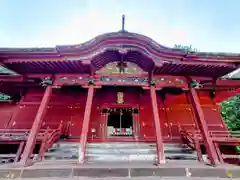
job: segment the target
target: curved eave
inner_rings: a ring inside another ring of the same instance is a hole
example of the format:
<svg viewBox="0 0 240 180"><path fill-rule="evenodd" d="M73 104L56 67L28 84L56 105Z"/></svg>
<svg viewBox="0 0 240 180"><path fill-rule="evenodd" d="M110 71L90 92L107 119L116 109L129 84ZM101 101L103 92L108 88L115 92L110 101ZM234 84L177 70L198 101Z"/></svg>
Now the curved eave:
<svg viewBox="0 0 240 180"><path fill-rule="evenodd" d="M159 44L155 41L148 37L143 35L124 31L125 32L119 31L120 32L107 33L96 37L84 43L75 45L67 45L57 46L54 48L0 48L0 58L4 59L13 58L20 58L18 57L26 58L49 57L56 57L70 55L74 55L85 56L92 53L96 52L103 48L106 48L110 46L116 46L120 47L124 46L127 48L139 48L147 50L150 53L155 54L159 57L173 58L178 59L180 58L205 61L213 61L217 62L221 61L226 62L240 62L240 54L226 53L217 53L195 52L187 52L179 49L166 47Z"/></svg>
<svg viewBox="0 0 240 180"><path fill-rule="evenodd" d="M88 74L93 71L94 72L101 68L106 64L113 61L120 61L118 57L111 56L112 58L107 58L108 56L103 57L94 59L92 62L88 61L76 61L72 60L58 61L47 61L25 62L20 62L6 63L5 66L10 69L20 74L63 74L67 73L74 74ZM160 75L188 76L216 77L220 77L231 72L235 70L235 66L228 65L222 64L218 65L214 64L192 63L172 63L164 62L158 65L153 65L151 59L147 59L139 56L138 58L132 58L127 61L135 63L146 72L153 72L153 74Z"/></svg>

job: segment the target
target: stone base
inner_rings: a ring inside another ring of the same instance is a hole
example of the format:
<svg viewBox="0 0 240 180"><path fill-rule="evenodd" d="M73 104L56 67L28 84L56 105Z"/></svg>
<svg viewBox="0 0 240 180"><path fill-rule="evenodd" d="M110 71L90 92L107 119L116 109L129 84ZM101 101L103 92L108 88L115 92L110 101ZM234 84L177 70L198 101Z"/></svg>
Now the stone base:
<svg viewBox="0 0 240 180"><path fill-rule="evenodd" d="M192 164L187 164L186 162L168 163L157 167L149 164L147 165L116 164L87 164L83 165L75 164L65 164L61 166L59 162L52 163L52 165L43 162L40 164L36 164L30 167L22 167L0 168L0 179L31 178L48 178L52 177L59 178L72 178L77 177L100 178L112 177L127 178L162 177L178 177L193 178L197 177L204 178L240 178L240 167L234 166L227 166L211 167L198 163Z"/></svg>

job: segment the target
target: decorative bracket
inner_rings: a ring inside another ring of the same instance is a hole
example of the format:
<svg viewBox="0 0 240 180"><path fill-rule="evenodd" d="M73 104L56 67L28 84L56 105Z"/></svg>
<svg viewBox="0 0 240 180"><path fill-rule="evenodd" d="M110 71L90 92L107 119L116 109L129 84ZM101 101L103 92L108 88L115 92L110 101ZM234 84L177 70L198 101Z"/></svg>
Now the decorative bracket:
<svg viewBox="0 0 240 180"><path fill-rule="evenodd" d="M151 80L150 83L151 86L156 86L156 81L155 80Z"/></svg>
<svg viewBox="0 0 240 180"><path fill-rule="evenodd" d="M190 83L191 87L192 87L197 89L203 87L203 85L199 83L195 80L192 80Z"/></svg>
<svg viewBox="0 0 240 180"><path fill-rule="evenodd" d="M94 85L95 83L95 81L93 77L92 76L89 80L88 84L91 85L89 84Z"/></svg>
<svg viewBox="0 0 240 180"><path fill-rule="evenodd" d="M53 79L49 77L47 78L46 78L43 80L42 81L40 84L42 87L46 87L46 86L54 84L53 83Z"/></svg>

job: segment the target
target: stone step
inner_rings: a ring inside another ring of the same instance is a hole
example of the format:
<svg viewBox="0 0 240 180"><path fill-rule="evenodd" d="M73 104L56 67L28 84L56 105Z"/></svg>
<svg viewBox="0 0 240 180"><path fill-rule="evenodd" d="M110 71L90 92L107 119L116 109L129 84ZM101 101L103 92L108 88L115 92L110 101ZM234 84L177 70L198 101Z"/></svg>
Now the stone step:
<svg viewBox="0 0 240 180"><path fill-rule="evenodd" d="M109 158L115 161L128 160L140 161L143 160L156 160L156 144L150 143L88 143L86 147L86 156L88 160L93 161L101 161L103 160L108 161ZM79 143L56 143L45 155L45 159L77 159L79 154L80 147ZM164 144L164 150L166 159L185 159L196 160L196 152L188 147L181 144Z"/></svg>
<svg viewBox="0 0 240 180"><path fill-rule="evenodd" d="M145 143L88 143L87 146L87 148L124 148L128 149L135 148L156 148L156 145L155 144Z"/></svg>
<svg viewBox="0 0 240 180"><path fill-rule="evenodd" d="M87 143L87 148L121 148L132 149L136 148L147 149L154 149L156 148L156 144L140 143L89 143L88 145ZM57 143L53 145L51 149L79 149L80 144L78 143ZM179 148L184 149L190 149L189 147L181 145L182 144L164 144L164 146L165 150L170 149L175 149Z"/></svg>
<svg viewBox="0 0 240 180"><path fill-rule="evenodd" d="M197 158L196 154L165 154L165 158L167 159L178 160L176 159L187 160L197 160Z"/></svg>
<svg viewBox="0 0 240 180"><path fill-rule="evenodd" d="M197 159L197 155L195 151L192 150L192 149L185 145L179 144L165 144L164 151L166 160L167 159L171 159L175 160L179 159L184 160L195 160Z"/></svg>
<svg viewBox="0 0 240 180"><path fill-rule="evenodd" d="M122 149L116 148L107 148L103 149L91 148L87 148L87 153L103 154L109 153L112 154L122 154L120 153L127 154L137 153L136 152L143 154L150 153L156 153L156 149L144 149L138 148L132 149L134 148L128 149L120 148Z"/></svg>
<svg viewBox="0 0 240 180"><path fill-rule="evenodd" d="M120 162L118 161L154 161L156 159L156 155L154 154L137 155L137 154L126 155L122 155L121 153L121 155L111 154L100 155L88 154L87 156L87 160L91 162L92 161L105 161L107 162L116 161Z"/></svg>
<svg viewBox="0 0 240 180"><path fill-rule="evenodd" d="M87 153L90 154L90 153L93 154L107 154L105 153L112 154L136 154L134 153L141 154L150 154L148 153L156 154L156 149L87 149ZM195 152L190 150L186 150L178 149L177 150L173 150L169 151L170 150L165 151L165 154L195 154ZM76 152L75 150L74 152Z"/></svg>
<svg viewBox="0 0 240 180"><path fill-rule="evenodd" d="M57 160L64 159L78 159L79 149L79 143L56 143L44 154L44 158L47 160L51 160L55 159Z"/></svg>

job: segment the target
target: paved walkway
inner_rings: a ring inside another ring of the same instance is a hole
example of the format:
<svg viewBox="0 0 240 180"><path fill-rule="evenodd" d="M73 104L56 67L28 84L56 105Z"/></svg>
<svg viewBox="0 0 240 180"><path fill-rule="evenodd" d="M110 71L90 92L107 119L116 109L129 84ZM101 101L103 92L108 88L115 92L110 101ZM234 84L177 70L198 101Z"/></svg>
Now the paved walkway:
<svg viewBox="0 0 240 180"><path fill-rule="evenodd" d="M80 177L77 177L73 178L20 178L15 180L216 180L216 178L196 178L176 177L178 178L174 177L150 177L132 178L90 178ZM229 178L223 178L219 180L229 180ZM233 180L240 180L240 178L236 178ZM2 179L0 180L4 180L6 179ZM8 179L7 179L5 180L10 180Z"/></svg>
<svg viewBox="0 0 240 180"><path fill-rule="evenodd" d="M97 180L104 179L108 180L110 179L123 180L127 179L144 180L148 179L152 180L159 179L165 180L170 179L168 180L195 179L215 179L219 178L223 179L240 178L240 167L231 165L222 165L215 167L208 166L198 162L194 161L182 161L170 161L166 164L159 166L154 166L153 164L141 163L109 163L87 164L81 165L76 163L76 161L71 162L67 161L55 161L43 162L37 163L32 166L26 167L16 166L1 166L0 171L0 180L7 179L24 179L28 180L35 179L51 180L60 179L75 179L82 180L93 179Z"/></svg>

